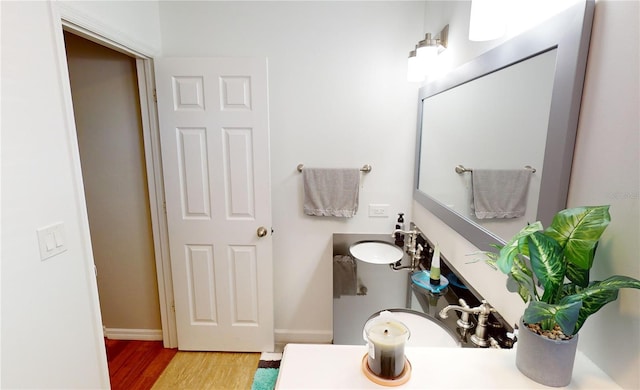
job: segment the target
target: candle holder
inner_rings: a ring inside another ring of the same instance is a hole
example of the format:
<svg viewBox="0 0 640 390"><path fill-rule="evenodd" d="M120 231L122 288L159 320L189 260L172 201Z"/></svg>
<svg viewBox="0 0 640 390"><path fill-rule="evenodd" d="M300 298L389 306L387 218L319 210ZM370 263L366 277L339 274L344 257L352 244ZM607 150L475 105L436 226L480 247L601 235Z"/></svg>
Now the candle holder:
<svg viewBox="0 0 640 390"><path fill-rule="evenodd" d="M382 311L380 315L369 320L364 326L363 335L368 347L368 352L363 359L363 370L366 376L373 381L380 384L391 385L397 385L406 382L410 376L411 368L410 364L406 358L404 352L406 342L410 336L410 332L406 325L395 319L392 313L388 311Z"/></svg>
<svg viewBox="0 0 640 390"><path fill-rule="evenodd" d="M382 378L376 375L370 368L368 364L368 353L363 356L362 361L361 367L363 372L368 379L377 384L385 386L399 386L406 383L410 379L411 375L412 367L408 359L405 356L405 364L402 372L397 378L393 379L388 379Z"/></svg>

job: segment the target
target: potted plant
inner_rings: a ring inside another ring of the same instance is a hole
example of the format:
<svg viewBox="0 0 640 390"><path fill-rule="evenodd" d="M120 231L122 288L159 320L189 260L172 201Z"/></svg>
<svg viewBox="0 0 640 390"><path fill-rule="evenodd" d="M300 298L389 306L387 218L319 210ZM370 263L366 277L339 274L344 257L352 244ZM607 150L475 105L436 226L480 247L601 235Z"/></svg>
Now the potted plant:
<svg viewBox="0 0 640 390"><path fill-rule="evenodd" d="M540 222L528 225L503 246L497 246L499 253L490 254L488 262L509 276L510 282L515 281L518 293L528 305L521 319L516 352L516 364L520 371L537 382L551 386L567 386L571 379L579 331L588 317L608 303L617 300L619 288L640 288L640 281L626 276L615 275L601 281L590 281L589 274L599 239L610 222L609 205L565 209L556 214L550 226L544 230Z"/></svg>

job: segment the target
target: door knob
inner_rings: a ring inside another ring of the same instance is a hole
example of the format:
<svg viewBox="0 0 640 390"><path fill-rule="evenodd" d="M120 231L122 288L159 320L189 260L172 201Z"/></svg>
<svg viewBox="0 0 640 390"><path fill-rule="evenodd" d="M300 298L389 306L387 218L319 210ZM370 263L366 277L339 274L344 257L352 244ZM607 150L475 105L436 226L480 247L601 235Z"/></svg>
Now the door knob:
<svg viewBox="0 0 640 390"><path fill-rule="evenodd" d="M267 230L266 228L261 226L257 230L257 236L260 237L264 237L266 236L268 231Z"/></svg>

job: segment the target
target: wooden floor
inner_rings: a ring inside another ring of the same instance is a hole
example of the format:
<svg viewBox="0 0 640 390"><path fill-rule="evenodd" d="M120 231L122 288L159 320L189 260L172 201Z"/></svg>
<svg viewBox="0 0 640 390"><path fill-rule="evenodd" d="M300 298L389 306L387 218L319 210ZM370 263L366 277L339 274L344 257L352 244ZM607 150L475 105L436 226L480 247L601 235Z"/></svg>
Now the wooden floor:
<svg viewBox="0 0 640 390"><path fill-rule="evenodd" d="M217 389L250 390L260 357L260 353L203 352L178 352L152 388L154 390L160 390L177 389L181 390L192 389L196 390Z"/></svg>
<svg viewBox="0 0 640 390"><path fill-rule="evenodd" d="M126 389L137 390L146 390L150 389L175 355L177 351L176 349L164 349L162 341L142 341L114 340L106 339L105 343L107 351L107 356L111 385L112 390L122 390Z"/></svg>
<svg viewBox="0 0 640 390"><path fill-rule="evenodd" d="M129 389L135 390L194 389L250 389L260 357L260 353L189 352L179 352L175 349L163 349L161 341L141 341L105 340L112 390Z"/></svg>

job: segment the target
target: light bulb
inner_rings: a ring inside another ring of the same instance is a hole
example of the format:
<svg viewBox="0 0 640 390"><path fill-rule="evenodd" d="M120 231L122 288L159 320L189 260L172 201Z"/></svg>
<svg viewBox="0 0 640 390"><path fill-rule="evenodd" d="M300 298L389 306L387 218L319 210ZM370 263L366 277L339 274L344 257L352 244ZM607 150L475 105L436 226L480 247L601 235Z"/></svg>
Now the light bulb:
<svg viewBox="0 0 640 390"><path fill-rule="evenodd" d="M504 10L505 4L500 0L472 0L471 9L469 29L469 40L474 41L485 41L497 39L504 35L506 31L506 21L504 17Z"/></svg>
<svg viewBox="0 0 640 390"><path fill-rule="evenodd" d="M409 56L408 61L407 78L409 82L420 82L424 80L424 69L422 68L422 64L419 58L416 56L414 51L411 52L414 54Z"/></svg>

